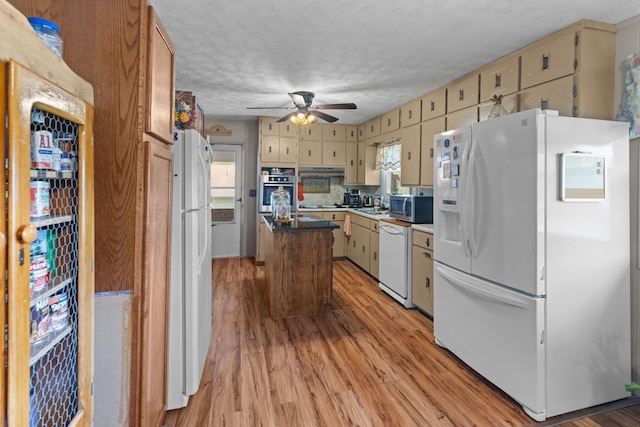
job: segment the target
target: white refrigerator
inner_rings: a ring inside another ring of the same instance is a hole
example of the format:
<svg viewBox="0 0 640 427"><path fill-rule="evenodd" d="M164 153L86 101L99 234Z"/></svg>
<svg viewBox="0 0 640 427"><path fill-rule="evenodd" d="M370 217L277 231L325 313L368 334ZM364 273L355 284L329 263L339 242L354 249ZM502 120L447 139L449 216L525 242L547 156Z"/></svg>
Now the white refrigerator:
<svg viewBox="0 0 640 427"><path fill-rule="evenodd" d="M186 406L190 395L198 390L212 334L212 298L210 233L211 221L210 188L210 147L197 131L193 130L175 131L172 149L174 156L174 169L172 219L171 277L169 312L168 363L167 390L167 406L169 410Z"/></svg>
<svg viewBox="0 0 640 427"><path fill-rule="evenodd" d="M518 402L530 417L540 422L548 417L628 397L625 386L631 380L630 315L630 256L628 127L627 123L557 116L556 112L535 109L492 119L435 136L434 240L434 333L436 341Z"/></svg>

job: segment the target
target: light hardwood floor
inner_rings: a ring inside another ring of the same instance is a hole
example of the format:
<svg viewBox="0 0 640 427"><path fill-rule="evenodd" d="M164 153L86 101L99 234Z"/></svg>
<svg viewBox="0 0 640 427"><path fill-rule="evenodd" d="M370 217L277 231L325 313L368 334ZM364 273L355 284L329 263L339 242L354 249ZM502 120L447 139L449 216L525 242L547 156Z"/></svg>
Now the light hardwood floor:
<svg viewBox="0 0 640 427"><path fill-rule="evenodd" d="M495 387L485 381L448 352L434 344L432 321L416 310L406 310L380 291L375 280L347 260L334 261L334 287L332 301L321 315L280 320L270 320L263 291L264 267L255 266L249 257L213 260L213 337L199 390L190 400L187 408L167 412L164 426L272 426L276 427L319 426L491 426L558 425L574 427L621 426L640 426L640 399L632 398L616 403L618 410L606 412L610 407L603 407L547 420L545 424L533 422L516 403Z"/></svg>

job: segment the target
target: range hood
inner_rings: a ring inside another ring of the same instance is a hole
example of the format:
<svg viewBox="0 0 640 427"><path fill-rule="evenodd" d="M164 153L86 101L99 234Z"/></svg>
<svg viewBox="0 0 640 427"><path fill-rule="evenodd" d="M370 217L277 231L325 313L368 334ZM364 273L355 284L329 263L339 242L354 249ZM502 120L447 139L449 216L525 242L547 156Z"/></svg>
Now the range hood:
<svg viewBox="0 0 640 427"><path fill-rule="evenodd" d="M298 171L298 175L302 177L311 177L315 176L322 177L330 177L334 176L337 177L341 177L345 176L345 168L337 166L333 167L320 167L322 166L314 167L309 166L307 167L300 167Z"/></svg>

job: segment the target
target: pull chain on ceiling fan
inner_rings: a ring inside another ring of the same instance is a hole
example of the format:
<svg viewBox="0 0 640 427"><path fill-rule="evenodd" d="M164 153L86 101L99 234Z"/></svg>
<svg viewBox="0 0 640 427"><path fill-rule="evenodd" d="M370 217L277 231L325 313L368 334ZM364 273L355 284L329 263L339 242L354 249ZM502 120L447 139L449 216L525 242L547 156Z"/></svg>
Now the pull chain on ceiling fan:
<svg viewBox="0 0 640 427"><path fill-rule="evenodd" d="M297 125L304 126L308 126L314 123L319 118L333 124L338 118L317 110L336 109L357 109L356 104L352 103L325 104L319 105L312 105L314 93L306 91L296 91L288 94L293 99L294 107L247 107L247 109L297 109L297 111L288 114L280 118L277 122L283 122L288 120Z"/></svg>

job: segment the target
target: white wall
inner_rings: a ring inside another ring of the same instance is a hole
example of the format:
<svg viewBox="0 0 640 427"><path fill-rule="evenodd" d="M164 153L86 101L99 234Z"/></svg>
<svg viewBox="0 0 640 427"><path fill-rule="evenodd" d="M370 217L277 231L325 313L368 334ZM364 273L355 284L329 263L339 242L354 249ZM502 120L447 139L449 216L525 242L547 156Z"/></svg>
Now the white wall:
<svg viewBox="0 0 640 427"><path fill-rule="evenodd" d="M634 382L640 383L640 263L639 259L640 253L638 247L640 240L638 235L639 225L638 209L640 185L639 181L640 159L640 139L635 139L630 142L630 179L631 205L631 297L630 297L632 309L631 313L632 321L631 329L632 333L632 378ZM640 15L618 25L618 31L616 41L616 64L617 68L615 85L614 112L617 110L625 88L626 72L624 61L629 55L640 53Z"/></svg>
<svg viewBox="0 0 640 427"><path fill-rule="evenodd" d="M129 413L131 364L131 292L108 292L95 294L95 341L94 380L94 426L99 427L125 426L129 424Z"/></svg>

